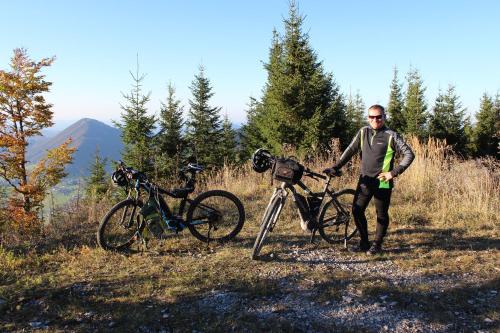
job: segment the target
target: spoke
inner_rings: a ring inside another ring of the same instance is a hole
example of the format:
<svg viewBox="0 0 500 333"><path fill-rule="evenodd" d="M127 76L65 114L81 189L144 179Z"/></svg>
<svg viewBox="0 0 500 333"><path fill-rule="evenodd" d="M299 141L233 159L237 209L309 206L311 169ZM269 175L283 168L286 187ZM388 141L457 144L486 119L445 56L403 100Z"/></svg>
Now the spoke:
<svg viewBox="0 0 500 333"><path fill-rule="evenodd" d="M209 221L207 220L197 219L193 219L190 224L193 225L201 225L209 223Z"/></svg>
<svg viewBox="0 0 500 333"><path fill-rule="evenodd" d="M335 220L337 216L335 216L327 219L323 219L323 221L328 222Z"/></svg>
<svg viewBox="0 0 500 333"><path fill-rule="evenodd" d="M336 226L338 227L344 223L340 222L337 221L333 223L324 223L323 226L328 226L326 227L332 226Z"/></svg>

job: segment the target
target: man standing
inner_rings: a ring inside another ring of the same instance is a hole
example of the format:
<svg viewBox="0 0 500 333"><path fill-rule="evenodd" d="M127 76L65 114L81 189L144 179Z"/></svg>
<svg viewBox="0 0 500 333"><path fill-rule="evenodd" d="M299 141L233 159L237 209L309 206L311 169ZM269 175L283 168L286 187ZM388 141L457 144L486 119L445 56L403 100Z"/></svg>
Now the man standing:
<svg viewBox="0 0 500 333"><path fill-rule="evenodd" d="M331 168L325 169L324 173L331 174L346 164L355 153L361 150L361 173L354 198L352 210L355 222L360 235L359 250L372 255L381 253L383 240L389 226L389 217L388 213L394 178L401 174L413 161L414 155L411 149L399 135L385 126L385 110L381 105L375 104L368 109L368 126L361 128L335 165ZM365 210L373 196L374 197L377 219L376 234L373 244L369 243L367 221L365 215ZM395 153L402 154L403 158L399 165L394 166Z"/></svg>

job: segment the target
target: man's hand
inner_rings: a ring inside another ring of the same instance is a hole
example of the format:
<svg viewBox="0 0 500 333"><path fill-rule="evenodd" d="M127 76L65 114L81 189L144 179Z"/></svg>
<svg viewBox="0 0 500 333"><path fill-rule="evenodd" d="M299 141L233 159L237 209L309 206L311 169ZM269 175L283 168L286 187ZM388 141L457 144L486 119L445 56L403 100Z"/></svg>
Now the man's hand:
<svg viewBox="0 0 500 333"><path fill-rule="evenodd" d="M379 180L387 182L388 181L393 178L394 178L391 173L392 172L384 172L380 173L377 177Z"/></svg>

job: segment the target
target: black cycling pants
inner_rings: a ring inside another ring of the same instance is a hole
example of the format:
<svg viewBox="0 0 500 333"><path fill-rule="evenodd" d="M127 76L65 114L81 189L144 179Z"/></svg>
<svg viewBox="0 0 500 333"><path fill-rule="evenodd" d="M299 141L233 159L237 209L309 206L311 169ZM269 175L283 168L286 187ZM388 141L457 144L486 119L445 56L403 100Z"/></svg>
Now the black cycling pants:
<svg viewBox="0 0 500 333"><path fill-rule="evenodd" d="M374 241L379 244L382 244L384 236L386 235L389 223L389 216L388 212L392 190L393 189L387 189L379 188L379 180L376 178L365 176L361 176L359 180L354 198L352 210L355 222L360 234L361 243L366 244L368 243L368 231L365 210L373 196L376 209L377 221L375 240Z"/></svg>

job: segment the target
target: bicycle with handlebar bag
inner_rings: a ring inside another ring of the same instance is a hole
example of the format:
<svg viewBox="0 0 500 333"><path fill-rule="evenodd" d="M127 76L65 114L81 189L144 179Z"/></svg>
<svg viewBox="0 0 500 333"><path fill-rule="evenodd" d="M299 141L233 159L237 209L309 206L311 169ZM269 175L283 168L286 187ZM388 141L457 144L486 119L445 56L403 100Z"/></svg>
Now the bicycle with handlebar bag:
<svg viewBox="0 0 500 333"><path fill-rule="evenodd" d="M347 241L351 239L357 231L352 216L351 209L355 192L352 188L335 191L330 184L332 178L341 176L340 170L327 176L315 172L305 167L292 158L278 157L272 155L266 149L259 149L252 155L252 166L255 171L262 172L271 169L273 179L279 181L280 185L276 187L264 213L258 234L253 247L252 259L257 259L267 236L275 227L281 212L290 193L297 208L303 229L311 231L311 243L313 243L317 231L323 239L329 243L343 243L347 248ZM322 192L314 192L301 181L304 176L318 181L323 179L324 185ZM296 190L295 184L305 192L306 196L301 194Z"/></svg>
<svg viewBox="0 0 500 333"><path fill-rule="evenodd" d="M168 231L177 233L186 228L199 240L205 242L215 241L221 243L231 240L239 233L243 226L245 218L244 207L238 198L232 193L222 190L210 190L202 193L190 200L189 196L195 189L196 175L204 170L202 166L191 163L179 171L179 175L184 182L183 187L168 191L149 181L145 174L125 165L121 160L112 177L113 182L117 185L125 188L128 194L126 199L114 205L101 221L97 233L97 241L99 246L104 249L117 251L129 249L133 243L140 240L147 248L148 237L161 239ZM180 199L179 207L175 214L161 195L166 195L176 199Z"/></svg>

